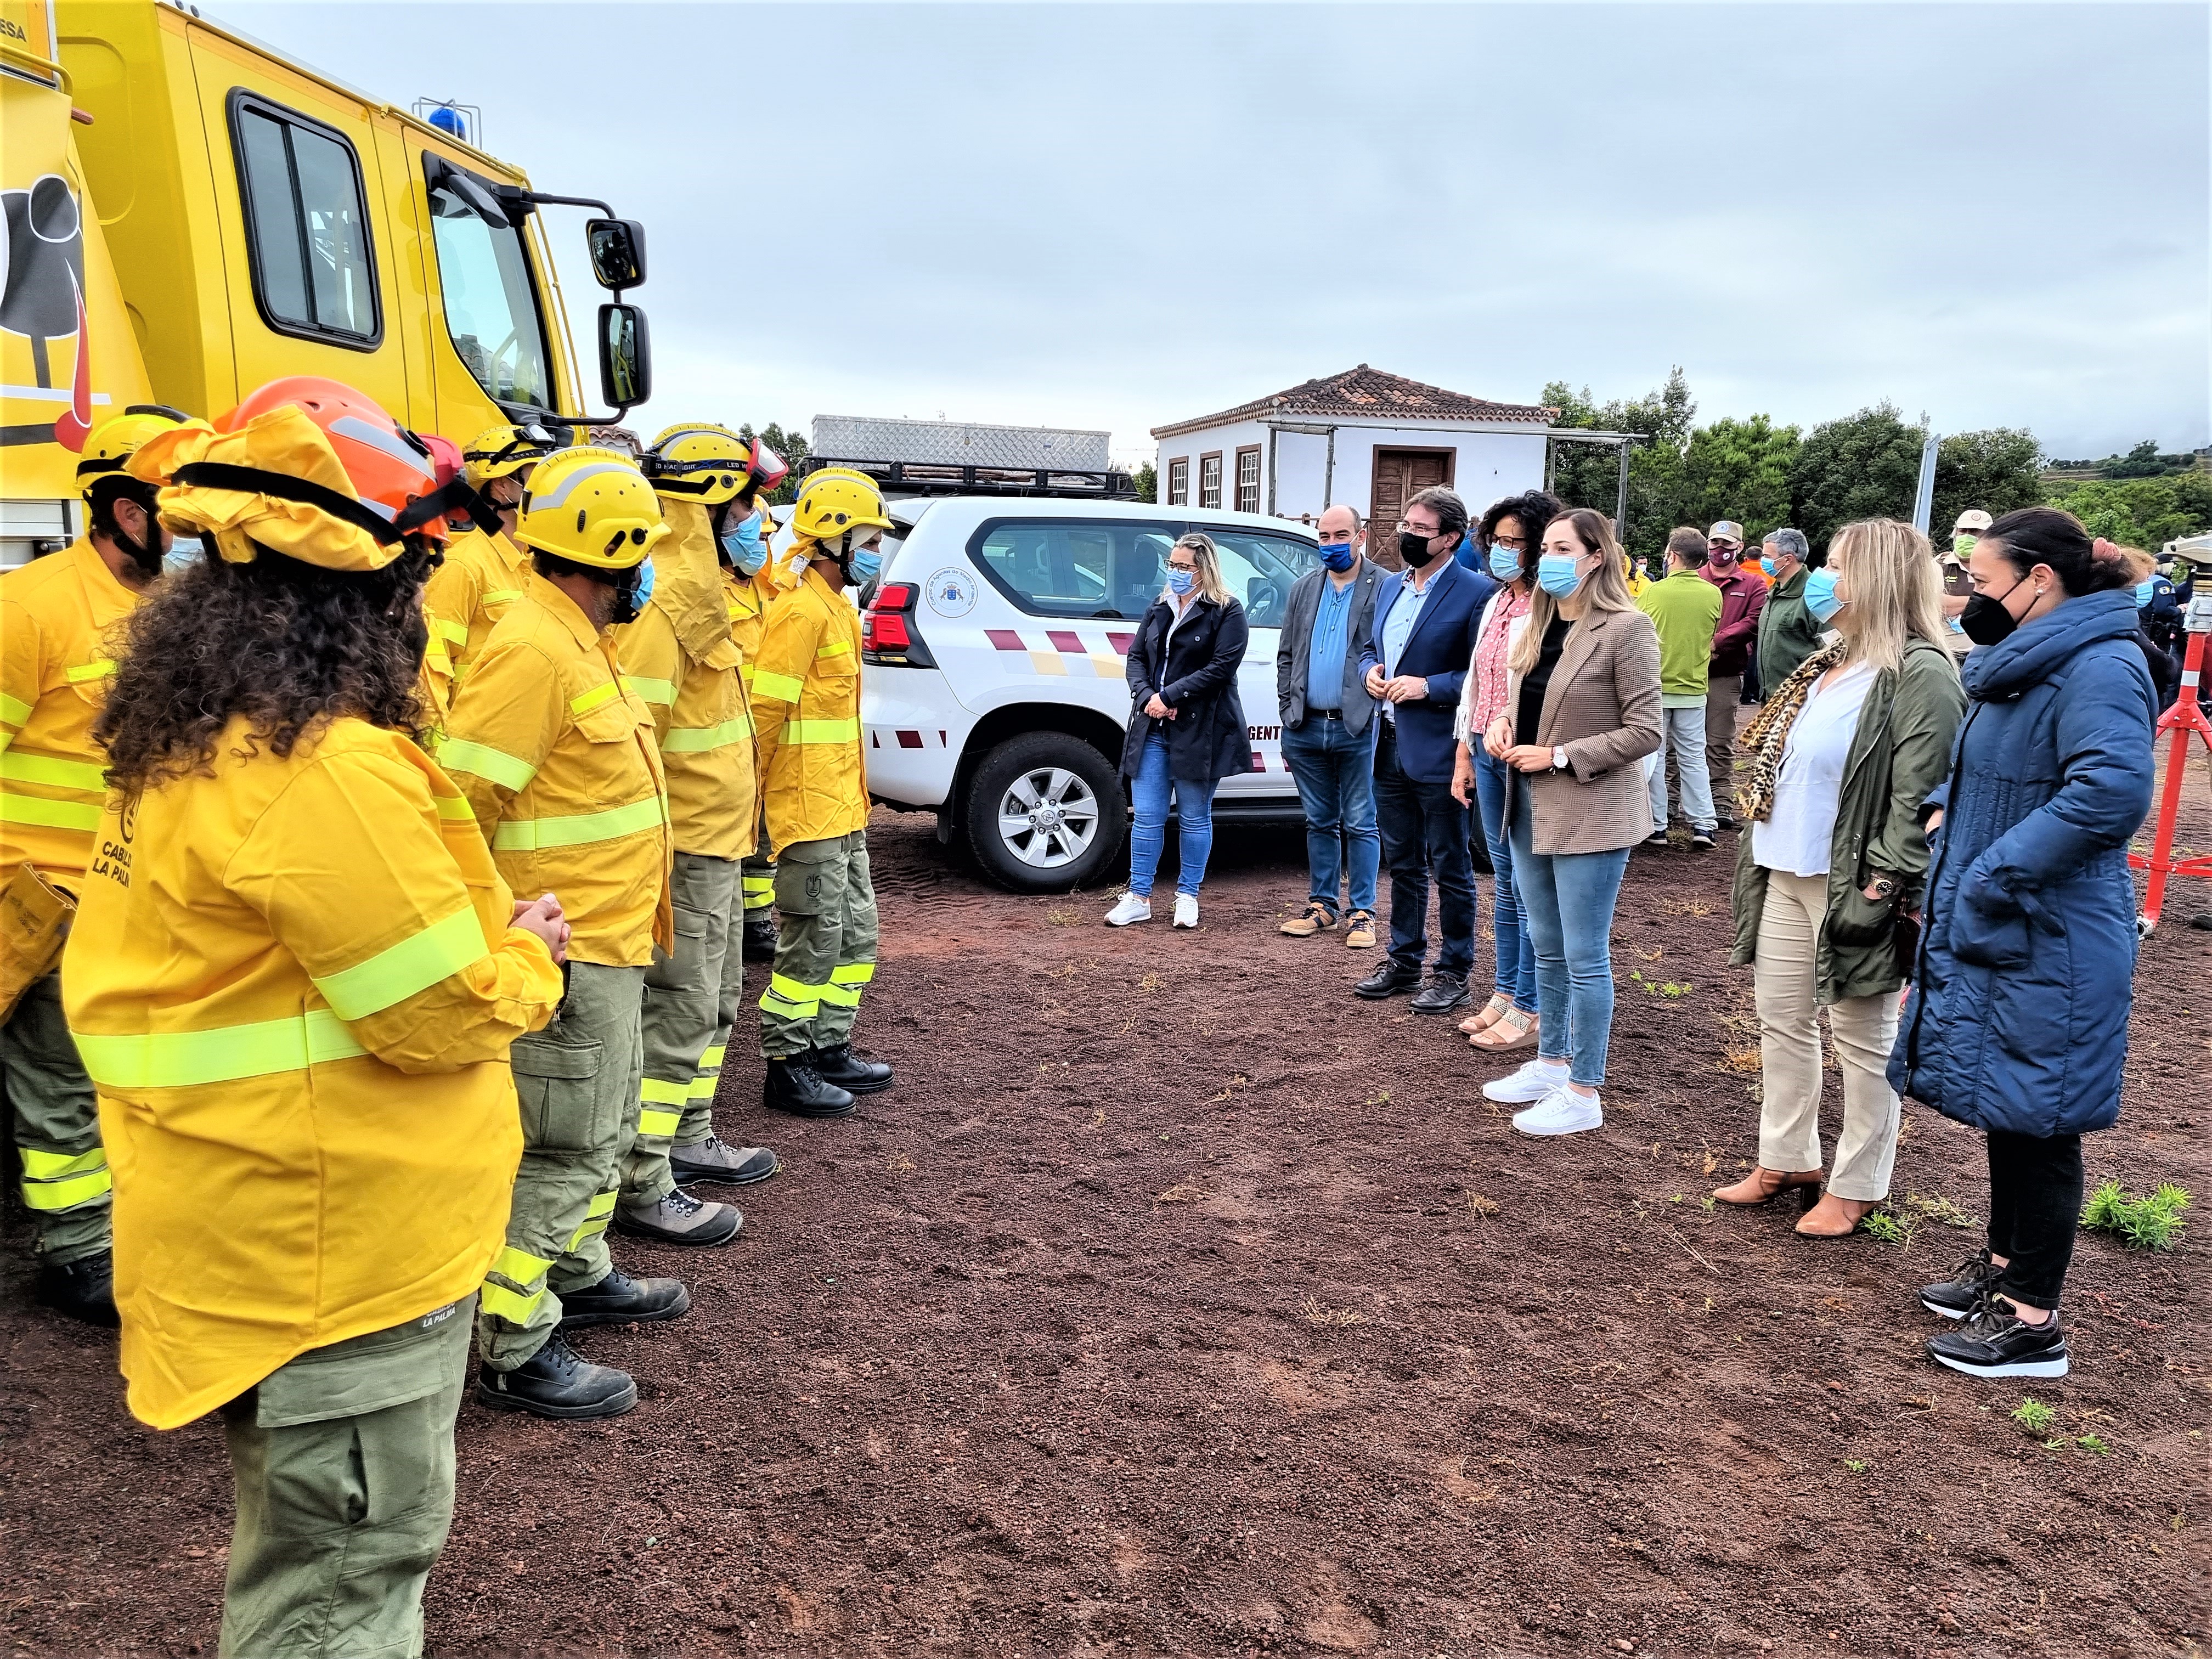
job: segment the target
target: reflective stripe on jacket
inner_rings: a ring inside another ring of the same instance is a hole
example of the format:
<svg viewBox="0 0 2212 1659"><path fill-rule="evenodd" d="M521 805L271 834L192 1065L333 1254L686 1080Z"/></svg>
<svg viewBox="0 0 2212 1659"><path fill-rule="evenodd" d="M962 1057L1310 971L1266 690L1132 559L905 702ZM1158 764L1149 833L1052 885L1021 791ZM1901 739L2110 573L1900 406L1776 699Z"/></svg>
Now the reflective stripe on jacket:
<svg viewBox="0 0 2212 1659"><path fill-rule="evenodd" d="M763 808L772 848L778 852L793 842L828 839L865 829L869 809L860 720L860 626L857 611L810 566L798 586L776 597L768 609L751 692Z"/></svg>

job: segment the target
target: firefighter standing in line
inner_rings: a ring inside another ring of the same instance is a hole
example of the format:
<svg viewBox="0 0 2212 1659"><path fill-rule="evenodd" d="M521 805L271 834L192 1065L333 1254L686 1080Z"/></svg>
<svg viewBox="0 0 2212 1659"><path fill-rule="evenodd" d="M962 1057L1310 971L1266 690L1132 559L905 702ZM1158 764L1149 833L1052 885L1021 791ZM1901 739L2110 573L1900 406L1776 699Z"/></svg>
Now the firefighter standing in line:
<svg viewBox="0 0 2212 1659"><path fill-rule="evenodd" d="M496 523L485 523L482 514L472 514L473 526L447 543L442 564L432 574L424 594L431 642L427 655L443 705L449 708L457 684L483 649L493 628L514 600L520 597L530 568L530 557L514 543L515 509L533 469L554 447L552 436L541 428L501 425L477 434L463 453L465 482Z"/></svg>
<svg viewBox="0 0 2212 1659"><path fill-rule="evenodd" d="M613 1225L619 1231L668 1243L704 1245L728 1243L741 1225L734 1207L702 1205L678 1184L698 1181L738 1186L769 1177L780 1166L770 1149L730 1146L712 1133L712 1109L726 1045L715 1040L720 988L730 968L742 979L738 867L758 821L750 726L722 582L714 520L731 504L750 460L748 447L722 428L681 425L660 434L643 459L671 534L653 552L653 595L637 620L617 630L617 649L627 683L650 707L666 777L675 854L672 881L675 949L647 970L641 1024L644 1054L635 1139L625 1163Z"/></svg>
<svg viewBox="0 0 2212 1659"><path fill-rule="evenodd" d="M558 892L572 927L566 994L552 1024L515 1045L512 1057L526 1144L504 1248L484 1282L478 1325L483 1361L477 1388L486 1402L564 1419L616 1416L635 1407L638 1390L626 1372L581 1361L561 1333L579 1326L678 1318L690 1306L687 1291L674 1279L632 1279L611 1264L605 1239L635 1125L642 1070L641 1004L655 946L672 948L669 811L650 708L621 681L611 624L635 620L649 550L668 533L650 486L628 457L608 448L562 449L538 464L518 508L517 539L532 553L533 570L459 687L438 759L464 790L502 876L519 893Z"/></svg>
<svg viewBox="0 0 2212 1659"><path fill-rule="evenodd" d="M794 544L775 564L782 591L769 606L753 683L756 740L768 828L777 865L775 894L780 942L769 986L760 1000L764 1102L769 1107L807 1116L842 1116L855 1109L855 1096L890 1087L891 1066L854 1055L849 1036L877 957L878 919L865 837L868 811L860 722L860 621L842 590L871 580L880 565L880 541L890 523L873 482L856 472L830 468L810 477L793 509Z"/></svg>
<svg viewBox="0 0 2212 1659"><path fill-rule="evenodd" d="M171 535L155 519L155 488L123 471L131 455L149 438L189 422L182 413L157 405L133 405L93 432L76 471L88 514L88 533L67 550L0 575L0 1072L22 1166L21 1193L32 1215L40 1265L34 1291L38 1302L93 1325L115 1326L110 1231L111 1171L100 1141L95 1095L64 1020L58 963L75 897L82 889L105 794L104 761L90 734L113 666L105 640L160 574Z"/></svg>
<svg viewBox="0 0 2212 1659"><path fill-rule="evenodd" d="M717 532L725 555L738 579L729 583L732 633L744 657L740 672L749 695L767 605L775 592L764 573L775 525L764 500L788 475L787 463L758 438L753 439L744 483L719 523ZM744 914L742 960L773 962L777 948L777 928L773 909L775 868L764 821L758 827L756 848L742 860L741 889ZM728 993L733 1009L742 992L733 985Z"/></svg>
<svg viewBox="0 0 2212 1659"><path fill-rule="evenodd" d="M450 1528L454 1492L453 1425L465 1387L474 1292L499 1244L520 1146L508 1045L548 1018L560 993L558 904L512 902L459 792L422 750L421 589L433 552L408 512L427 487L394 421L368 398L326 381L294 402L150 438L131 463L171 523L202 532L209 556L165 580L131 617L97 731L112 781L63 975L70 1023L97 1088L115 1174L115 1286L131 1411L157 1429L222 1413L237 1497L219 1650L224 1655L421 1652L422 1587Z"/></svg>

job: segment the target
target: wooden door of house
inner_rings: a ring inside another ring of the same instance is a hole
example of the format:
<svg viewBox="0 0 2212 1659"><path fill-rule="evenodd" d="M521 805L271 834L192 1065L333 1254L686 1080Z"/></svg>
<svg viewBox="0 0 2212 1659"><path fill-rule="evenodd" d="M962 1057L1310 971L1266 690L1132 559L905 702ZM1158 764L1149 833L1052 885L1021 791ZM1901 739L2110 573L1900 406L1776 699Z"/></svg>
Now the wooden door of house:
<svg viewBox="0 0 2212 1659"><path fill-rule="evenodd" d="M1396 525L1407 502L1425 487L1451 484L1456 451L1450 449L1378 448L1374 451L1368 553L1388 568L1403 568L1396 550Z"/></svg>

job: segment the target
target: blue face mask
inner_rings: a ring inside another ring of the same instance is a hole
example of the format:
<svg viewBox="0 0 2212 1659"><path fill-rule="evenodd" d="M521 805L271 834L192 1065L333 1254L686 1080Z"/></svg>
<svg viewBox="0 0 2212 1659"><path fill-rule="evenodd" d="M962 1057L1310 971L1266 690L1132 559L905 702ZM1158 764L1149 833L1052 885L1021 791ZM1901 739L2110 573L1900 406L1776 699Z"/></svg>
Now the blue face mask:
<svg viewBox="0 0 2212 1659"><path fill-rule="evenodd" d="M1764 573L1771 577L1777 574L1777 562L1772 556L1762 555L1759 560L1760 566Z"/></svg>
<svg viewBox="0 0 2212 1659"><path fill-rule="evenodd" d="M1493 545L1487 555L1491 574L1499 580L1510 583L1522 577L1522 556L1518 551L1498 545Z"/></svg>
<svg viewBox="0 0 2212 1659"><path fill-rule="evenodd" d="M762 535L763 515L757 511L733 526L720 538L721 545L734 567L743 574L750 576L762 568L766 561L768 550Z"/></svg>
<svg viewBox="0 0 2212 1659"><path fill-rule="evenodd" d="M654 588L656 577L653 561L648 556L640 566L635 592L634 605L641 612L649 600Z"/></svg>
<svg viewBox="0 0 2212 1659"><path fill-rule="evenodd" d="M1567 597L1577 592L1583 578L1577 568L1581 562L1576 556L1559 554L1545 554L1540 557L1537 576L1538 583L1545 592L1557 598Z"/></svg>
<svg viewBox="0 0 2212 1659"><path fill-rule="evenodd" d="M162 557L164 574L174 574L202 561L204 556L203 543L198 538L173 537L171 548Z"/></svg>
<svg viewBox="0 0 2212 1659"><path fill-rule="evenodd" d="M2149 605L2154 600L2155 590L2155 579L2143 580L2136 586L2135 592L2139 608Z"/></svg>
<svg viewBox="0 0 2212 1659"><path fill-rule="evenodd" d="M1194 571L1171 567L1168 573L1168 587L1178 597L1187 597L1195 587Z"/></svg>
<svg viewBox="0 0 2212 1659"><path fill-rule="evenodd" d="M1354 562L1351 542L1322 544L1318 550L1322 562L1331 571L1340 573L1349 570Z"/></svg>
<svg viewBox="0 0 2212 1659"><path fill-rule="evenodd" d="M1831 570L1824 568L1813 570L1808 574L1802 596L1808 611L1816 621L1825 625L1843 608L1844 602L1837 594L1837 575Z"/></svg>
<svg viewBox="0 0 2212 1659"><path fill-rule="evenodd" d="M882 564L880 544L851 553L845 564L854 586L864 586L880 574Z"/></svg>

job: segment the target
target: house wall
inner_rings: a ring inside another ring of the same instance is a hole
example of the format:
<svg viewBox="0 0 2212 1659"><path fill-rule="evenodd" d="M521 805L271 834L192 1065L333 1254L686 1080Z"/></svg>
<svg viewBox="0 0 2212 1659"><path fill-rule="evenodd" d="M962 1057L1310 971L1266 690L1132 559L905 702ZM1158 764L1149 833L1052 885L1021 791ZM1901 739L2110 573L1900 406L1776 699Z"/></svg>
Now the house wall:
<svg viewBox="0 0 2212 1659"><path fill-rule="evenodd" d="M1333 481L1328 477L1328 435L1285 431L1276 434L1273 512L1280 517L1311 519L1328 502L1349 503L1365 514L1370 507L1375 450L1398 447L1452 450L1454 485L1476 515L1498 498L1542 487L1546 438L1540 431L1473 429L1463 426L1405 427L1346 423L1336 427ZM1239 446L1258 446L1261 452L1261 511L1267 511L1267 428L1257 422L1244 422L1187 433L1158 441L1156 462L1162 501L1166 501L1170 461L1186 457L1191 463L1190 505L1199 505L1200 457L1218 450L1224 458L1223 507L1235 507L1235 456Z"/></svg>

